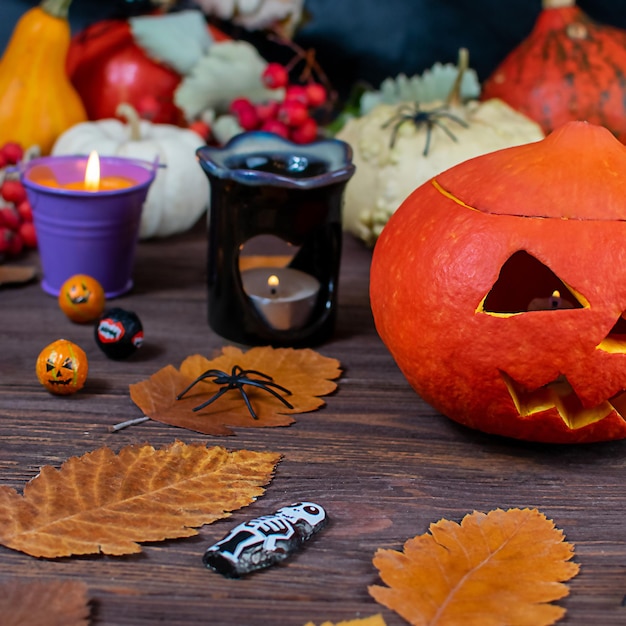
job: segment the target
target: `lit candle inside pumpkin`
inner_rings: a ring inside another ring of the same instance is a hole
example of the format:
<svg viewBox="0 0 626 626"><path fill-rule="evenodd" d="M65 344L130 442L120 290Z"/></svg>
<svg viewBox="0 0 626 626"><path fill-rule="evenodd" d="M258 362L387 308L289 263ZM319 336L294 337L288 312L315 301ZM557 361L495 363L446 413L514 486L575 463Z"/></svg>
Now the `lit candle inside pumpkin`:
<svg viewBox="0 0 626 626"><path fill-rule="evenodd" d="M563 298L558 290L554 290L550 297L546 298L535 298L528 304L528 311L546 310L569 309L574 308L571 302Z"/></svg>
<svg viewBox="0 0 626 626"><path fill-rule="evenodd" d="M242 283L245 292L252 301L257 310L271 327L278 330L287 330L300 328L306 324L314 308L320 288L320 282L314 277L302 271L287 267L259 267L246 270L241 273Z"/></svg>

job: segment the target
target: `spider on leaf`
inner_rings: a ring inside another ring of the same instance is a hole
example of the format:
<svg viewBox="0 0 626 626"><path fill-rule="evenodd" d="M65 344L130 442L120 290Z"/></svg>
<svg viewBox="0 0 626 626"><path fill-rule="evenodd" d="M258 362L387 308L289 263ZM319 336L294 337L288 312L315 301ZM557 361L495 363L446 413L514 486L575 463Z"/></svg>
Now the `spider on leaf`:
<svg viewBox="0 0 626 626"><path fill-rule="evenodd" d="M430 146L432 131L435 126L441 128L448 136L452 140L456 142L457 138L442 121L444 118L450 120L467 129L469 125L462 119L448 111L448 105L444 104L433 109L426 111L421 109L419 103L416 102L411 105L407 104L400 105L397 109L395 115L382 125L382 129L394 124L391 135L390 148L394 147L400 127L406 122L412 122L417 129L422 125L426 125L426 140L423 152L423 156L427 156Z"/></svg>
<svg viewBox="0 0 626 626"><path fill-rule="evenodd" d="M293 405L281 396L276 390L280 391L287 395L292 395L290 391L274 382L272 377L255 370L244 370L236 364L229 374L221 370L213 369L208 370L199 376L175 398L179 400L193 387L198 383L210 377L214 384L222 386L216 393L203 403L193 408L193 411L198 411L212 403L228 391L234 389L238 389L253 419L258 419L247 394L243 387L245 385L256 387L269 393L278 399L289 409L293 409ZM250 377L255 375L257 378Z"/></svg>

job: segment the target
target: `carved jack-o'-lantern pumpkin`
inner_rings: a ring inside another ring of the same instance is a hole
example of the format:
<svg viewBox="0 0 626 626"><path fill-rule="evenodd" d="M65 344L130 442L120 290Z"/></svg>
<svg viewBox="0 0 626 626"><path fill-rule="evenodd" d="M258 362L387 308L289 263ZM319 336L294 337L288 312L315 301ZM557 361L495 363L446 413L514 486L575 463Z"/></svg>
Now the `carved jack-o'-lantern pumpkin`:
<svg viewBox="0 0 626 626"><path fill-rule="evenodd" d="M407 379L424 400L455 421L486 432L535 441L567 443L626 438L626 156L626 149L603 127L573 121L556 130L544 140L471 159L440 174L414 191L390 220L375 247L371 270L371 304L378 332Z"/></svg>
<svg viewBox="0 0 626 626"><path fill-rule="evenodd" d="M61 287L58 296L58 302L59 306L69 319L75 322L90 322L99 318L103 311L105 306L105 293L101 284L94 278L85 274L76 274L67 279Z"/></svg>
<svg viewBox="0 0 626 626"><path fill-rule="evenodd" d="M65 339L60 339L45 347L40 353L36 362L36 374L41 384L49 391L58 395L68 395L76 392L84 386L88 371L88 362L85 352L77 345Z"/></svg>

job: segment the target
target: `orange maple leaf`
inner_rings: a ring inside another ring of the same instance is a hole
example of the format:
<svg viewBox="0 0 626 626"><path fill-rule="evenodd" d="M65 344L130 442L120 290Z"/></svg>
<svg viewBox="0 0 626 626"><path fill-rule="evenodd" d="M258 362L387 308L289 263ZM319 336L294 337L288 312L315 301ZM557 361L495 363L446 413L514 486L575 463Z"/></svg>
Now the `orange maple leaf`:
<svg viewBox="0 0 626 626"><path fill-rule="evenodd" d="M403 552L379 549L373 562L380 572L381 579L390 587L370 586L368 591L380 603L399 614L414 626L431 626L501 624L512 626L539 626L553 624L565 614L565 609L548 603L568 595L569 590L562 582L570 579L578 573L580 565L568 561L574 556L574 546L564 541L563 532L555 528L554 523L536 510L525 509L497 510L485 514L476 512L465 517L460 524L443 519L429 527L429 532L406 541Z"/></svg>
<svg viewBox="0 0 626 626"><path fill-rule="evenodd" d="M220 447L208 448L201 444L187 444L177 441L159 451L148 445L125 447L117 454L105 447L79 457L71 457L58 470L50 466L43 467L39 475L26 484L23 496L7 486L0 486L0 544L33 556L51 558L80 554L102 553L116 555L141 552L138 542L155 541L196 535L198 526L229 516L230 512L250 504L264 492L263 486L269 482L280 457L278 453L245 451L229 452Z"/></svg>
<svg viewBox="0 0 626 626"><path fill-rule="evenodd" d="M88 604L87 587L85 583L78 581L66 581L58 580L44 581L22 580L10 580L0 584L0 611L3 626L39 626L44 624L48 626L87 626L90 622L90 608Z"/></svg>
<svg viewBox="0 0 626 626"><path fill-rule="evenodd" d="M170 364L146 380L130 385L130 396L134 403L149 417L157 421L211 435L232 435L233 431L228 427L267 427L286 426L294 422L290 414L313 411L325 403L320 397L329 394L338 387L334 381L341 373L339 361L321 355L310 349L258 347L245 352L235 347L225 347L221 355L211 360L199 355L193 355L184 360L179 371ZM221 387L208 379L197 384L180 400L175 399L191 382L209 369L216 369L230 374L235 364L245 370L255 370L272 377L273 381L290 391L290 395L280 393L294 408L288 408L268 392L248 385L244 387L258 419L253 419L238 389L230 390L213 403L196 412L192 409L212 397Z"/></svg>

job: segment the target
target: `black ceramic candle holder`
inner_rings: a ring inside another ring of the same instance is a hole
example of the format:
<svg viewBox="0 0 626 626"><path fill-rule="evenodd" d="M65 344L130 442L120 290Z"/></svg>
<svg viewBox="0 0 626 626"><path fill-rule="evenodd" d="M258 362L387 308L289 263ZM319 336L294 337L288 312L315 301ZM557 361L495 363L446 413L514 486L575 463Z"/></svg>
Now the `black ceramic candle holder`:
<svg viewBox="0 0 626 626"><path fill-rule="evenodd" d="M208 321L213 330L229 340L248 345L301 346L316 345L331 336L335 326L342 233L341 212L344 188L354 171L350 146L332 138L301 146L267 132L247 132L235 137L223 147L202 147L197 152L198 161L209 178L211 189L208 259ZM245 255L255 244L262 248L259 254ZM275 250L267 250L268 242L274 245Z"/></svg>

